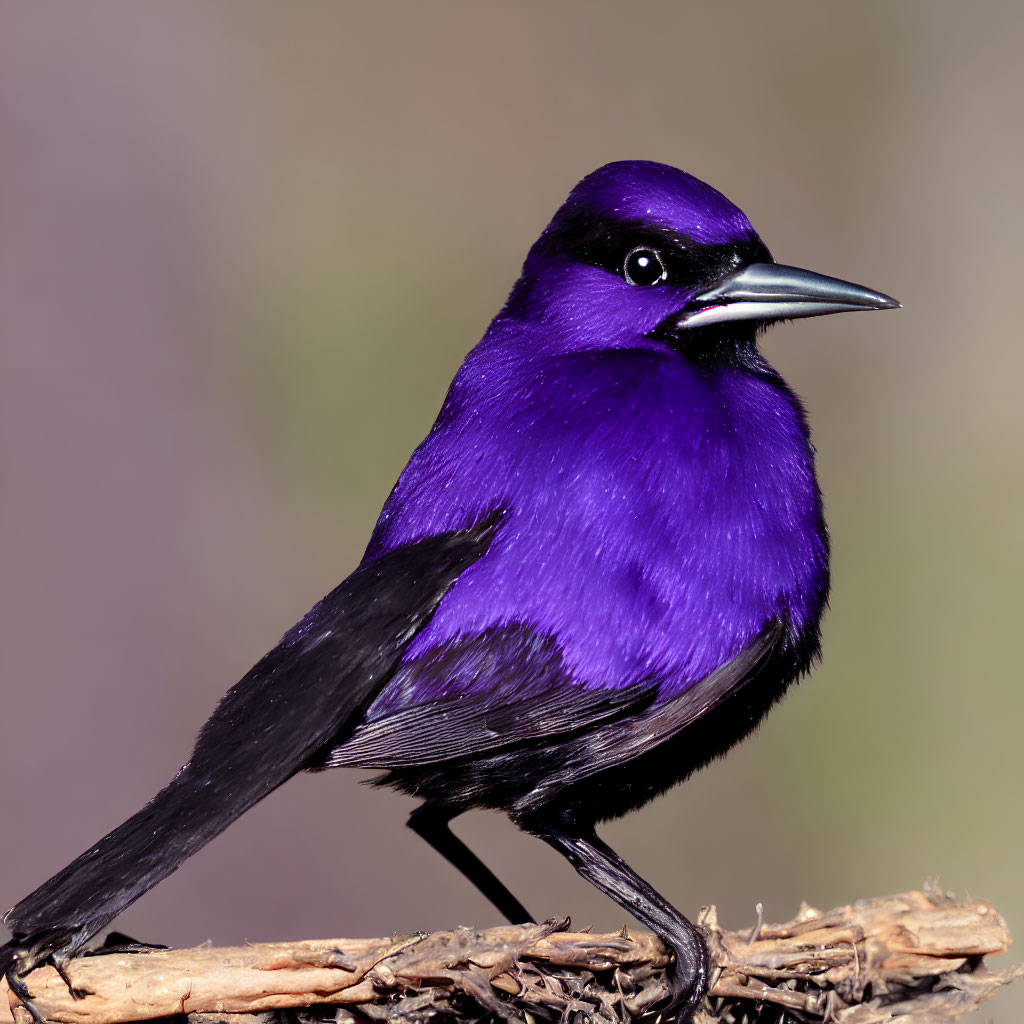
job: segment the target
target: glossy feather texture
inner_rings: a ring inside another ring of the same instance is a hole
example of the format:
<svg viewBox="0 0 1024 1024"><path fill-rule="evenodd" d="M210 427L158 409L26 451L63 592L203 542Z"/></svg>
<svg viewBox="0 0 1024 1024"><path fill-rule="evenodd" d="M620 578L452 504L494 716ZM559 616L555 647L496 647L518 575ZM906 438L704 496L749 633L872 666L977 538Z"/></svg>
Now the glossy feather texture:
<svg viewBox="0 0 1024 1024"><path fill-rule="evenodd" d="M5 974L15 962L29 968L53 955L75 953L116 915L224 829L241 814L306 765L325 740L352 732L369 704L394 671L398 652L427 620L458 573L486 552L501 517L490 515L468 530L434 537L398 550L353 574L314 607L223 699L202 729L190 760L154 799L3 916L15 937L0 950L0 974Z"/></svg>
<svg viewBox="0 0 1024 1024"><path fill-rule="evenodd" d="M706 990L708 955L698 931L595 836L594 825L648 800L745 736L818 654L818 629L828 590L828 542L806 419L800 402L757 349L756 335L770 319L899 305L876 291L776 263L742 212L714 189L674 167L634 160L606 165L580 182L533 246L508 300L458 372L434 426L410 459L381 514L359 569L311 612L226 696L202 731L191 761L155 800L8 912L15 938L0 950L0 966L19 998L32 1005L22 978L34 965L71 956L114 916L295 771L350 765L385 769L380 780L424 799L409 823L514 921L528 917L525 908L446 827L452 817L473 806L495 807L563 853L583 875L664 937L675 952L673 1007L686 1019Z"/></svg>
<svg viewBox="0 0 1024 1024"><path fill-rule="evenodd" d="M461 367L436 423L407 466L386 505L366 554L369 560L416 537L472 522L484 508L504 507L510 516L487 558L460 578L430 625L412 644L404 660L423 659L418 677L381 695L371 717L414 702L491 686L498 692L518 681L456 678L430 671L430 652L465 635L519 623L555 639L568 674L585 686L616 688L657 676L667 699L708 674L748 644L769 619L779 617L797 634L817 621L828 589L827 544L806 421L798 399L753 348L753 326L739 325L734 359L696 363L648 334L704 287L704 279L643 291L558 246L559 232L582 217L619 241L620 252L647 235L629 226L640 221L693 250L701 240L745 250L756 236L743 214L716 191L677 170L636 162L610 165L582 182L533 248L511 301Z"/></svg>

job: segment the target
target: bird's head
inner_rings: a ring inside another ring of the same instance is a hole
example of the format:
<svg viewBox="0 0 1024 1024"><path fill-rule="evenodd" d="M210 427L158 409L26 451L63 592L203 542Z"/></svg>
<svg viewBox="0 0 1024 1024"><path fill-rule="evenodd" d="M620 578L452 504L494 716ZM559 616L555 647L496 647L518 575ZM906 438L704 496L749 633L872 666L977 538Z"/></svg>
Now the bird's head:
<svg viewBox="0 0 1024 1024"><path fill-rule="evenodd" d="M742 211L718 191L675 167L648 161L619 161L601 167L578 183L532 248L503 314L548 324L574 347L622 347L665 343L699 357L735 342L752 342L757 328L766 322L854 310L894 308L900 303L884 295L854 284L776 263Z"/></svg>

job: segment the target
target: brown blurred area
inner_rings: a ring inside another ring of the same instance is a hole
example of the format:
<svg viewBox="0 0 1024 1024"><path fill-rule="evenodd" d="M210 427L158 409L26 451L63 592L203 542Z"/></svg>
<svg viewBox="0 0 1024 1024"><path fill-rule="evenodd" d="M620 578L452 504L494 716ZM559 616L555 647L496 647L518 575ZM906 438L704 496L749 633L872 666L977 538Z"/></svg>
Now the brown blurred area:
<svg viewBox="0 0 1024 1024"><path fill-rule="evenodd" d="M717 186L745 210L778 259L877 287L902 299L902 312L805 321L772 330L765 349L809 404L834 539L834 587L822 665L748 742L683 788L605 830L612 844L684 911L715 900L725 924L791 916L802 898L821 906L913 887L935 872L949 889L992 900L1024 935L1020 628L1024 537L1024 354L1019 325L1024 7L1007 2L562 3L135 3L38 1L0 8L0 908L8 907L148 799L180 765L213 702L317 599L353 567L392 482L435 414L452 373L500 305L531 242L577 178L609 159L648 158L674 163ZM495 924L496 912L403 825L410 801L357 785L357 772L294 779L121 917L121 928L144 939L179 944L399 932L465 923ZM610 929L623 917L552 852L496 816L474 814L457 827L536 913ZM988 1010L1010 1021L1024 1010L1022 986Z"/></svg>

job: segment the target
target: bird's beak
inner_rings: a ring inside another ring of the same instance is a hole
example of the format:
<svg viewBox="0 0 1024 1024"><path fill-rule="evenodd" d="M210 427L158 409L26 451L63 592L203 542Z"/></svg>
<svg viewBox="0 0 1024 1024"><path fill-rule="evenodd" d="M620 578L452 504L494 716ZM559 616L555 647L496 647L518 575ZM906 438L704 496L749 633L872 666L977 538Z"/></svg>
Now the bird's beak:
<svg viewBox="0 0 1024 1024"><path fill-rule="evenodd" d="M724 278L689 302L675 325L680 328L690 328L738 320L754 320L767 321L815 316L848 311L897 308L902 305L895 299L862 286L795 267L771 263L753 263Z"/></svg>

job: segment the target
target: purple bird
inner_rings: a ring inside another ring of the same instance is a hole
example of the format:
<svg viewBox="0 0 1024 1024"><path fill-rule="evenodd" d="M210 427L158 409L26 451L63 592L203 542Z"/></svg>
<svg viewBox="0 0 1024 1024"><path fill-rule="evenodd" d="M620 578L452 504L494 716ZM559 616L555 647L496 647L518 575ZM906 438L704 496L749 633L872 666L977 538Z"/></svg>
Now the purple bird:
<svg viewBox="0 0 1024 1024"><path fill-rule="evenodd" d="M675 955L669 1011L687 1021L707 990L709 958L700 932L596 836L595 825L647 802L744 737L819 655L819 626L829 587L829 545L805 413L799 400L757 348L757 335L770 321L900 305L889 297L854 284L776 263L742 212L719 192L680 170L650 161L608 163L579 182L534 245L505 305L459 369L431 431L416 450L385 504L362 562L224 697L200 733L192 758L151 802L6 914L13 938L0 951L0 971L31 1010L25 974L45 962L60 969L119 913L260 799L298 771L343 766L381 769L379 780L423 800L408 824L469 878L513 923L532 920L524 906L447 827L453 817L476 806L496 809L567 856L577 871L664 939Z"/></svg>

